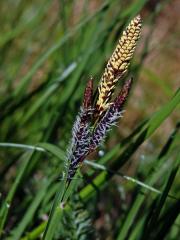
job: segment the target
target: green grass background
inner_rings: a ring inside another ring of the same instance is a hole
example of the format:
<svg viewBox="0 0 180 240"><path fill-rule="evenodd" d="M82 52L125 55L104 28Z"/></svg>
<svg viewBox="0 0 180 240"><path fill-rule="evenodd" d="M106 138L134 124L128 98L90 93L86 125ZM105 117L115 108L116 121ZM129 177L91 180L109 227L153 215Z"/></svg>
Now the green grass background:
<svg viewBox="0 0 180 240"><path fill-rule="evenodd" d="M1 23L0 36L0 171L0 239L16 240L41 239L108 239L126 240L161 239L174 240L178 239L180 228L180 219L178 215L180 208L179 176L178 169L180 160L178 111L180 100L180 92L176 83L177 79L160 72L152 70L152 64L162 58L152 53L159 53L158 49L165 50L174 43L178 33L172 35L172 41L164 42L159 40L158 35L162 31L157 19L170 7L173 1L166 1L130 0L126 1L116 0L99 1L59 0L35 0L31 1L19 0L1 0L0 5L0 19ZM140 41L128 75L134 77L134 85L126 107L126 111L120 124L110 132L105 143L85 161L81 171L73 181L72 187L68 193L68 202L63 210L60 205L60 199L64 186L63 175L66 149L71 136L71 130L75 117L79 110L85 86L89 77L93 75L95 84L98 84L106 62L111 54L124 28L134 16L140 13L143 19L143 29ZM152 42L153 38L158 39L153 46ZM156 68L162 68L159 61ZM166 29L166 23L161 27ZM51 215L47 224L50 211ZM81 215L77 209L81 209Z"/></svg>

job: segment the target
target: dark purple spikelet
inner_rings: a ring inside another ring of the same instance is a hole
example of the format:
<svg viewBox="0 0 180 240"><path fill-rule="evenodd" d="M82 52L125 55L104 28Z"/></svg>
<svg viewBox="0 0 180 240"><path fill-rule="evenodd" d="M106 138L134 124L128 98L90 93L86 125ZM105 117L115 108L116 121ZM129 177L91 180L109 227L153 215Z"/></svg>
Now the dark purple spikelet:
<svg viewBox="0 0 180 240"><path fill-rule="evenodd" d="M86 109L81 108L80 112L77 117L73 127L72 134L72 138L69 150L68 151L68 155L67 157L69 162L69 166L68 179L71 179L74 175L79 165L82 161L83 156L84 156L87 154L89 145L90 137L90 124L88 120L91 114L92 114L92 110L88 109L84 110Z"/></svg>
<svg viewBox="0 0 180 240"><path fill-rule="evenodd" d="M106 133L110 130L112 126L116 124L119 118L122 117L122 109L125 102L128 96L132 83L132 79L131 79L127 81L126 81L121 90L119 95L118 95L114 101L110 106L103 117L102 118L95 129L92 136L90 146L90 151L91 151L95 150L98 146L104 139L106 137Z"/></svg>
<svg viewBox="0 0 180 240"><path fill-rule="evenodd" d="M124 104L125 103L132 85L133 80L132 78L128 80L124 83L124 84L118 96L115 98L114 103L114 107L118 108L120 110L123 108Z"/></svg>
<svg viewBox="0 0 180 240"><path fill-rule="evenodd" d="M93 78L91 77L88 82L85 89L83 101L83 105L84 109L92 108L92 104L93 92Z"/></svg>
<svg viewBox="0 0 180 240"><path fill-rule="evenodd" d="M90 134L90 123L91 117L93 113L92 106L93 87L93 83L92 78L88 81L84 94L83 105L80 110L80 112L77 117L72 130L72 137L70 146L67 156L69 164L68 177L69 182L71 180L74 175L79 165L84 159L88 153L89 152Z"/></svg>
<svg viewBox="0 0 180 240"><path fill-rule="evenodd" d="M90 147L91 151L95 150L98 146L104 139L105 138L107 133L111 128L112 126L116 124L118 119L122 116L122 111L119 111L118 108L115 108L111 105L108 110L107 110L105 114L98 124L94 131L92 136L91 141Z"/></svg>

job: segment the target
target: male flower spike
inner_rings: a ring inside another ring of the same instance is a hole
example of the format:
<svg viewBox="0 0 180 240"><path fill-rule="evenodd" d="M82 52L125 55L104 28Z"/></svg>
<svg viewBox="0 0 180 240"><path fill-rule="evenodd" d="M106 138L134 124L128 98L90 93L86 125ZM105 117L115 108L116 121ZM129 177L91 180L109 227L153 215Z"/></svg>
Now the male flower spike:
<svg viewBox="0 0 180 240"><path fill-rule="evenodd" d="M141 19L139 15L133 19L123 33L116 47L116 48L108 62L104 72L100 81L100 86L99 84L98 90L99 94L96 106L98 110L99 114L102 114L105 109L108 108L109 104L109 100L110 100L116 85L117 81L124 76L128 69L129 64L135 50L136 45L138 40L140 36L141 28Z"/></svg>

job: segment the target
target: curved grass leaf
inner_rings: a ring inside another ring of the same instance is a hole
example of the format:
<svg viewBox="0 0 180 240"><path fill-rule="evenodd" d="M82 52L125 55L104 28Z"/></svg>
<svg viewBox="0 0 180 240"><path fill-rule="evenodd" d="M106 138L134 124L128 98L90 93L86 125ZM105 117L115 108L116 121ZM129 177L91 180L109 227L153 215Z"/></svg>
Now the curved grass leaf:
<svg viewBox="0 0 180 240"><path fill-rule="evenodd" d="M0 236L3 234L4 226L7 220L8 213L12 203L13 199L14 196L22 180L26 173L26 171L29 165L34 153L35 152L31 150L31 151L25 153L21 158L21 162L22 162L18 171L17 176L6 198L1 207L0 212Z"/></svg>

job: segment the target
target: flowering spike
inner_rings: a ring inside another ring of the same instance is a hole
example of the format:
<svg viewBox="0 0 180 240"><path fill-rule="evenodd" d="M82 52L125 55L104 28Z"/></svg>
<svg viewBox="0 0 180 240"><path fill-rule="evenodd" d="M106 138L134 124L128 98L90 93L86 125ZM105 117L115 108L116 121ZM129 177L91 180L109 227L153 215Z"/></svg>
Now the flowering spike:
<svg viewBox="0 0 180 240"><path fill-rule="evenodd" d="M72 137L70 146L67 153L67 161L69 162L68 179L70 180L74 175L79 165L83 160L83 159L87 154L89 150L90 134L90 125L89 118L92 113L93 112L89 109L85 109L81 108L80 112L77 117L72 130Z"/></svg>
<svg viewBox="0 0 180 240"><path fill-rule="evenodd" d="M101 114L107 109L109 105L109 101L113 93L115 86L115 85L119 79L123 77L127 71L129 64L130 61L133 55L136 45L138 39L139 39L141 28L141 19L139 15L133 19L123 33L122 37L121 37L115 50L108 62L103 75L102 76L99 87L98 88L99 94L96 106L97 111Z"/></svg>
<svg viewBox="0 0 180 240"><path fill-rule="evenodd" d="M92 78L90 78L87 84L85 89L83 103L79 113L74 124L72 131L72 137L70 146L68 150L67 159L69 162L68 179L70 182L70 180L74 175L79 165L87 154L88 153L90 137L90 123L91 115L93 114L92 107L93 86L93 82Z"/></svg>
<svg viewBox="0 0 180 240"><path fill-rule="evenodd" d="M112 126L116 124L119 118L122 117L122 111L119 111L119 109L113 105L111 105L108 110L107 110L105 114L100 121L94 131L91 139L89 151L91 152L94 151L105 138L107 133L112 127Z"/></svg>
<svg viewBox="0 0 180 240"><path fill-rule="evenodd" d="M117 109L122 109L125 102L129 94L129 90L130 91L133 80L132 78L128 80L127 80L123 86L119 94L114 101L114 103L113 103L115 107L119 108Z"/></svg>
<svg viewBox="0 0 180 240"><path fill-rule="evenodd" d="M132 83L132 79L125 82L119 94L111 104L110 100L114 90L116 82L126 73L129 63L135 49L136 43L139 37L141 28L141 21L140 16L138 16L131 21L129 25L124 32L112 56L108 62L98 88L99 94L97 101L95 104L95 109L93 109L93 82L92 78L90 78L85 89L82 107L81 106L80 112L76 119L72 132L72 136L71 145L68 152L67 157L69 163L68 166L69 167L68 172L67 182L69 183L75 174L77 169L83 161L88 154L96 149L106 136L107 132L111 129L112 126L116 124L119 118L122 117L122 109L130 91Z"/></svg>
<svg viewBox="0 0 180 240"><path fill-rule="evenodd" d="M111 129L112 126L116 124L119 118L122 117L122 109L125 102L128 96L132 83L132 79L126 81L122 88L119 95L116 98L113 103L112 102L105 114L100 121L97 126L93 133L90 144L90 151L92 151L103 141L106 136L107 132Z"/></svg>

